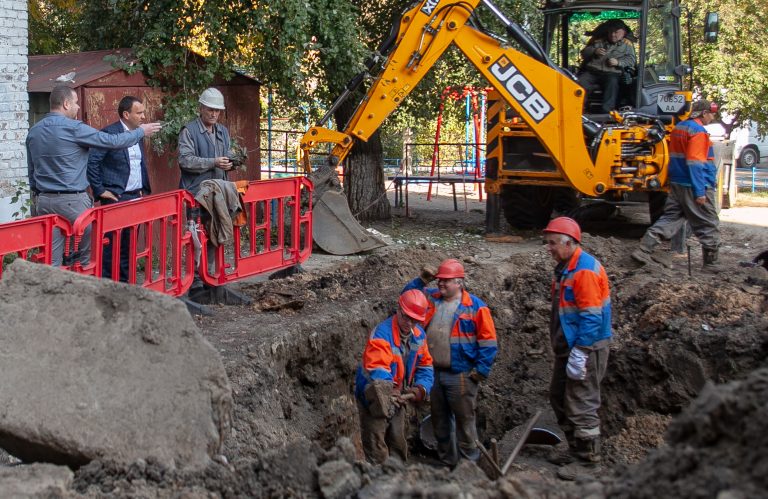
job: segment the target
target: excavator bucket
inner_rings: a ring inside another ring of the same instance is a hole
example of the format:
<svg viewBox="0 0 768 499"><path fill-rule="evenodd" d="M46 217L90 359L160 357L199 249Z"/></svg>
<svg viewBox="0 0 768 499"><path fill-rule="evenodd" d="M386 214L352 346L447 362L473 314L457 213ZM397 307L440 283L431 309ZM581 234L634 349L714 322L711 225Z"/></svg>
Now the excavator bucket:
<svg viewBox="0 0 768 499"><path fill-rule="evenodd" d="M341 193L328 189L313 205L313 240L323 251L335 255L348 255L370 250L387 245L386 243L365 230L355 219L349 209L346 197Z"/></svg>
<svg viewBox="0 0 768 499"><path fill-rule="evenodd" d="M329 254L338 255L349 255L371 250L387 244L364 229L356 220L350 210L335 168L336 162L320 165L309 173L308 177L314 185L313 196L313 239L316 245Z"/></svg>

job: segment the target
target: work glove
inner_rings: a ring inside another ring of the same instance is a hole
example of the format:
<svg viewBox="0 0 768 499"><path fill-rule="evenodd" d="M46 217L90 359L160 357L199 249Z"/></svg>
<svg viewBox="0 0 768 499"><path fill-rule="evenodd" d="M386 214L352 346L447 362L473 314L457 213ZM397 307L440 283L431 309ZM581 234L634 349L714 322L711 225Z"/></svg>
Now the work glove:
<svg viewBox="0 0 768 499"><path fill-rule="evenodd" d="M585 380L587 375L587 363L590 353L575 347L571 349L566 368L566 374L571 380L581 381Z"/></svg>
<svg viewBox="0 0 768 499"><path fill-rule="evenodd" d="M469 375L470 379L471 379L477 383L479 383L485 380L487 378L476 370L474 368L470 373Z"/></svg>
<svg viewBox="0 0 768 499"><path fill-rule="evenodd" d="M412 394L413 396L412 400L416 403L422 402L426 397L426 390L423 386L419 385L414 386L409 388L405 391L405 394Z"/></svg>
<svg viewBox="0 0 768 499"><path fill-rule="evenodd" d="M433 267L428 265L421 268L420 278L427 284L435 279L435 275L438 271Z"/></svg>

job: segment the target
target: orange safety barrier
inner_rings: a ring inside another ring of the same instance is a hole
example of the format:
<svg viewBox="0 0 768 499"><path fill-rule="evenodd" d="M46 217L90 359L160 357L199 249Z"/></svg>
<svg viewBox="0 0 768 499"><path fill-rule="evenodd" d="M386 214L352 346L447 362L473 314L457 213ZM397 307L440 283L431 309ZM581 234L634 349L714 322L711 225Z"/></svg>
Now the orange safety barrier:
<svg viewBox="0 0 768 499"><path fill-rule="evenodd" d="M65 237L72 233L72 229L68 220L57 215L46 215L0 225L0 261L4 261L5 255L14 255L19 258L39 263L52 264L52 243L54 229L59 229ZM65 244L65 253L69 242L68 237ZM2 265L0 265L0 279L3 271Z"/></svg>
<svg viewBox="0 0 768 499"><path fill-rule="evenodd" d="M311 194L313 184L304 177L287 178L250 182L241 199L247 218L246 226L234 227L234 241L231 255L223 246L216 247L213 257L212 268L200 263L200 278L208 285L217 286L255 275L292 266L305 261L311 253L312 243ZM202 249L201 262L209 261L207 236L204 232L201 237Z"/></svg>
<svg viewBox="0 0 768 499"><path fill-rule="evenodd" d="M58 215L48 215L0 225L0 257L12 254L31 261L48 264L52 262L52 245L54 230L58 229L66 236L74 236L74 243L71 248L67 237L64 256L76 253L87 230L91 229L91 250L89 264L83 265L76 261L69 270L101 278L105 247L112 255L111 275L116 281L119 277L122 232L128 231L128 282L174 296L181 296L189 290L194 276L195 247L186 222L187 213L198 205L187 191L179 190L86 210L73 224ZM241 198L247 218L246 225L235 228L233 243L216 248L211 269L204 264L207 260L207 235L201 226L199 234L201 244L200 277L207 284L215 286L302 263L310 256L312 247L311 182L302 176L272 180L250 182Z"/></svg>

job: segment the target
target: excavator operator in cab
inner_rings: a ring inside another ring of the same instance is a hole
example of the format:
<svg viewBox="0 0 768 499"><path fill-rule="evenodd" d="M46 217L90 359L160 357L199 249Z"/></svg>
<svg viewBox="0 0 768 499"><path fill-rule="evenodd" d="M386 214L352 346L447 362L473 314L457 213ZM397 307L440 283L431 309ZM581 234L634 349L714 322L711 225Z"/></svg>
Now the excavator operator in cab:
<svg viewBox="0 0 768 499"><path fill-rule="evenodd" d="M594 30L587 33L591 38L586 47L581 51L582 63L578 79L579 84L584 87L589 95L598 89L602 90L602 110L605 114L616 109L619 101L620 85L628 83L625 79L627 72L634 71L637 60L633 43L636 39L631 30L622 20L612 19L601 24Z"/></svg>

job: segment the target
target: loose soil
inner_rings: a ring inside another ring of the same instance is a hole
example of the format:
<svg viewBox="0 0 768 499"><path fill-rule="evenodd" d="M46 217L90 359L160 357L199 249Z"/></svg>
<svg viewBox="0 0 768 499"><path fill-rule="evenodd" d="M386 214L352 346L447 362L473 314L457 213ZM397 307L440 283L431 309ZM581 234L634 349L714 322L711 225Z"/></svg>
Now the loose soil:
<svg viewBox="0 0 768 499"><path fill-rule="evenodd" d="M554 266L537 233L514 232L523 239L516 243L490 243L481 236L484 220L483 205L474 198L461 199L456 213L448 197L427 204L420 193L410 192L411 218L398 207L392 220L373 227L391 238L391 245L366 255L347 257L312 255L303 273L277 280L256 279L240 287L255 303L248 307L214 307L214 316L196 318L207 339L221 352L234 392L234 430L218 463L202 473L179 473L150 462L139 462L127 467L96 461L76 471L74 492L89 497L408 497L661 497L695 490L699 497L714 497L724 490L743 498L766 484L737 457L747 449L765 465L768 453L764 431L748 426L761 439L746 441L737 430L719 431L719 424L740 424L739 411L756 413L755 390L763 390L761 421L765 421L765 375L728 392L728 409L708 413L707 424L717 429L698 439L690 436L699 421L686 409L707 384L746 379L754 370L768 366L768 319L766 312L768 271L738 266L768 247L768 228L730 221L723 224L722 273L702 273L700 250L694 247L690 277L685 259L676 260L672 269L638 266L629 256L648 223L645 209L627 205L613 221L586 225L583 246L604 264L612 285L614 340L603 393L604 468L597 481L566 483L555 478L556 467L545 460L547 447L525 447L506 478L492 482L479 467L465 462L453 471L435 466L433 456L413 438L414 458L406 466L392 459L380 467L362 462L357 414L352 392L354 373L370 329L393 312L400 289L426 264L436 265L445 257L457 257L466 264L468 289L490 304L497 328L499 352L489 380L481 385L478 412L479 437L487 446L492 438L500 442L502 463L515 444L521 427L538 409L544 412L538 425L559 431L549 408L548 387L552 361L548 336L550 282ZM653 483L656 473L669 464L682 482L668 489ZM718 449L699 453L698 449L712 446L714 440ZM720 474L715 481L702 470Z"/></svg>

